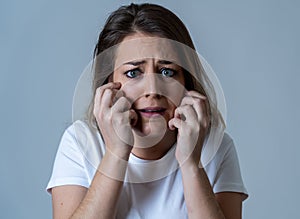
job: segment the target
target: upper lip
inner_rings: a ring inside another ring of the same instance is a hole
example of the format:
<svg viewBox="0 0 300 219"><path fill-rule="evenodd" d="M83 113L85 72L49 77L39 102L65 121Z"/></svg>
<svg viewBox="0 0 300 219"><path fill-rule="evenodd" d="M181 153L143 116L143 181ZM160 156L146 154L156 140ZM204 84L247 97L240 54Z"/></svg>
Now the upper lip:
<svg viewBox="0 0 300 219"><path fill-rule="evenodd" d="M145 112L162 112L166 110L166 108L162 107L144 107L146 108L137 109L138 111Z"/></svg>

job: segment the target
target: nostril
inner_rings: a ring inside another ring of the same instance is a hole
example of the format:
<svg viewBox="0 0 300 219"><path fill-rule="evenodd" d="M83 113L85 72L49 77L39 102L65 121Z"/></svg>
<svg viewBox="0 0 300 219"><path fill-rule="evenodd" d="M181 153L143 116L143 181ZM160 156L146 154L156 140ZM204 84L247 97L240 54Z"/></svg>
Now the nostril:
<svg viewBox="0 0 300 219"><path fill-rule="evenodd" d="M160 97L161 99L161 95L156 93L147 93L149 94L145 94L146 99L147 98L150 97L159 99Z"/></svg>

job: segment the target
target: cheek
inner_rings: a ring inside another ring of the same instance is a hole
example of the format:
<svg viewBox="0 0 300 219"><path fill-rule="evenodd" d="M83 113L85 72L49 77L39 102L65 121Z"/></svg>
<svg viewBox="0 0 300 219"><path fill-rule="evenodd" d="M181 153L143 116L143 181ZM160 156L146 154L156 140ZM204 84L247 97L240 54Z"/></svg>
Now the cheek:
<svg viewBox="0 0 300 219"><path fill-rule="evenodd" d="M170 118L173 118L174 116L175 109L177 108L176 105L169 101L169 111L168 109L169 113L168 113Z"/></svg>
<svg viewBox="0 0 300 219"><path fill-rule="evenodd" d="M174 79L170 79L163 85L162 92L163 90L163 95L168 98L171 106L172 104L175 108L181 104L182 99L187 91L184 85L184 80Z"/></svg>
<svg viewBox="0 0 300 219"><path fill-rule="evenodd" d="M166 92L167 93L163 96L166 96L168 100L170 108L174 109L175 110L180 104L184 95L186 90L185 89L183 86L176 86L176 88L173 88Z"/></svg>
<svg viewBox="0 0 300 219"><path fill-rule="evenodd" d="M143 96L144 90L144 85L141 83L137 82L133 80L125 80L127 81L123 81L121 89L124 93L127 98L132 102L134 102L142 96Z"/></svg>

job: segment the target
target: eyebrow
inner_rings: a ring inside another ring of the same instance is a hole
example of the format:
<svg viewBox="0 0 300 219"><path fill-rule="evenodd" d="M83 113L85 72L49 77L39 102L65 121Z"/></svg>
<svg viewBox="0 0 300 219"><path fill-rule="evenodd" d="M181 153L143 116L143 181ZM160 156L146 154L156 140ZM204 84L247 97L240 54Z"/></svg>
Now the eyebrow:
<svg viewBox="0 0 300 219"><path fill-rule="evenodd" d="M147 61L143 60L141 61L133 61L124 63L123 65L131 65L138 66L145 63ZM164 64L168 65L173 64L173 62L166 60L159 60L158 63L160 64Z"/></svg>
<svg viewBox="0 0 300 219"><path fill-rule="evenodd" d="M164 64L168 65L171 64L175 64L173 62L166 60L159 60L158 63L160 64Z"/></svg>
<svg viewBox="0 0 300 219"><path fill-rule="evenodd" d="M132 65L137 66L145 63L144 59L143 61L137 61L127 62L123 64L125 65Z"/></svg>

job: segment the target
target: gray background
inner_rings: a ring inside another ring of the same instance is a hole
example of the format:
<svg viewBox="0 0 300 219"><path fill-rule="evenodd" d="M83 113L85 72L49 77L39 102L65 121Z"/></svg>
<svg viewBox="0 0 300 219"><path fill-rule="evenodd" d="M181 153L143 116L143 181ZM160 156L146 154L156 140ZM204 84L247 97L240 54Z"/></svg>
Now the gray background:
<svg viewBox="0 0 300 219"><path fill-rule="evenodd" d="M296 0L203 1L166 1L155 1L173 10L187 25L198 49L215 70L223 87L227 101L228 113L228 131L234 138L237 146L243 177L250 195L249 199L244 203L244 218L297 218L300 177L297 169L300 165L298 157L300 153L299 140L299 82L300 32L299 28L300 12L300 3ZM1 120L1 156L0 161L1 181L0 206L1 218L51 218L51 198L44 190L50 175L58 144L63 131L71 122L72 98L76 83L82 71L92 57L92 52L99 32L108 14L127 1L31 0L26 1L2 0L0 4L0 39L1 45L0 52L1 74L0 86L1 104L0 110Z"/></svg>

